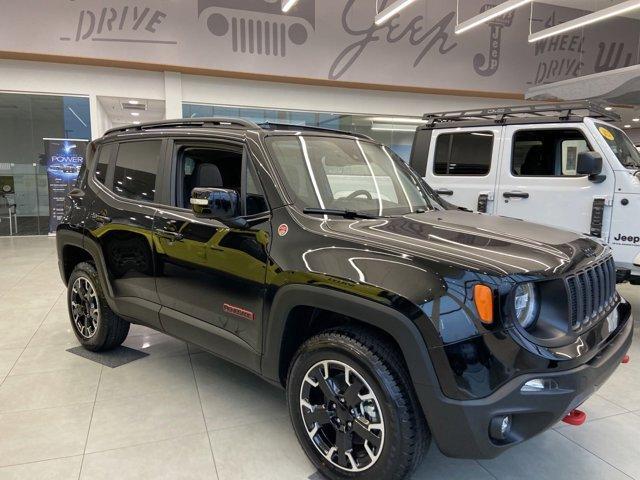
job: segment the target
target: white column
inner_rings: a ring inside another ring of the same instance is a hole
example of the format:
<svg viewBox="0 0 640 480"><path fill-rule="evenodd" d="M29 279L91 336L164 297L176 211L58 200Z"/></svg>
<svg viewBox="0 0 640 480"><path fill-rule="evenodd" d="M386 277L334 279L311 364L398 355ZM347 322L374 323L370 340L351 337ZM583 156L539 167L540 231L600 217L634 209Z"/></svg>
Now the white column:
<svg viewBox="0 0 640 480"><path fill-rule="evenodd" d="M183 118L182 109L182 87L181 74L177 72L170 72L164 71L165 97L165 118L168 119Z"/></svg>

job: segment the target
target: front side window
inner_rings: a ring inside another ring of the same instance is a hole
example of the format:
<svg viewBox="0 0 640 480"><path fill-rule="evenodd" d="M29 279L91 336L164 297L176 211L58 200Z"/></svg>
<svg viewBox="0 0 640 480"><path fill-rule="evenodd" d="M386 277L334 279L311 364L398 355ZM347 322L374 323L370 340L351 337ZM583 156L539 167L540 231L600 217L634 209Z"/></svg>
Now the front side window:
<svg viewBox="0 0 640 480"><path fill-rule="evenodd" d="M602 124L597 124L599 133L624 167L636 170L640 169L640 153L625 133L617 128Z"/></svg>
<svg viewBox="0 0 640 480"><path fill-rule="evenodd" d="M248 159L244 159L246 152L241 145L222 144L182 145L177 148L176 154L177 158L176 205L189 210L191 193L194 188L220 188L236 190L243 196L243 207L246 215L254 215L268 210L265 196ZM246 185L246 192L242 192L243 178L243 165L245 165Z"/></svg>
<svg viewBox="0 0 640 480"><path fill-rule="evenodd" d="M267 142L272 156L288 193L299 208L349 210L380 216L405 214L421 210L432 210L437 201L430 196L428 188L421 179L411 172L404 162L388 148L365 140L318 136L295 135L270 137Z"/></svg>
<svg viewBox="0 0 640 480"><path fill-rule="evenodd" d="M155 187L160 158L161 140L146 140L121 143L118 148L114 177L113 189L116 194L131 199L153 202L155 198Z"/></svg>
<svg viewBox="0 0 640 480"><path fill-rule="evenodd" d="M512 172L514 176L577 176L577 158L580 153L591 150L590 146L582 132L576 129L537 129L533 130L521 130L516 132L513 137Z"/></svg>
<svg viewBox="0 0 640 480"><path fill-rule="evenodd" d="M465 132L440 134L437 138L435 150L433 171L435 175L485 176L490 172L493 147L493 133L489 131L480 131L476 132Z"/></svg>

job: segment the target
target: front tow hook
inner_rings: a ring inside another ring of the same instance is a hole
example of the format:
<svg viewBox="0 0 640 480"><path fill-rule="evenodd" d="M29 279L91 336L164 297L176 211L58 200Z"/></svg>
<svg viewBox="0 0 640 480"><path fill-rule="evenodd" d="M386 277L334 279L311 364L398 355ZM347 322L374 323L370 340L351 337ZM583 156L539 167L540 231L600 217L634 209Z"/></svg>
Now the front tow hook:
<svg viewBox="0 0 640 480"><path fill-rule="evenodd" d="M580 426L585 422L587 417L586 413L578 409L573 409L575 410L570 411L568 415L565 416L562 420L562 422L575 426Z"/></svg>

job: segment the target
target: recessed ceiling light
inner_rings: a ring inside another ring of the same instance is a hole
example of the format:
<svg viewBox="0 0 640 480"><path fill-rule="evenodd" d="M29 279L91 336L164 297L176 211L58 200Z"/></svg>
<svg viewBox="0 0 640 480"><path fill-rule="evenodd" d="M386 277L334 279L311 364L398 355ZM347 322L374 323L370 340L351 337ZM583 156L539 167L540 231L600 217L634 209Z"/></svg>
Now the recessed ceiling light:
<svg viewBox="0 0 640 480"><path fill-rule="evenodd" d="M132 105L136 105L140 103L139 102L138 100L129 100L128 103Z"/></svg>
<svg viewBox="0 0 640 480"><path fill-rule="evenodd" d="M625 126L624 124L624 128L629 128L632 126L628 124L626 124Z"/></svg>
<svg viewBox="0 0 640 480"><path fill-rule="evenodd" d="M138 112L131 112L132 117L133 116L137 116L136 117L140 115L140 113Z"/></svg>
<svg viewBox="0 0 640 480"><path fill-rule="evenodd" d="M613 109L613 107L608 106L604 108L606 109L605 110L609 111Z"/></svg>
<svg viewBox="0 0 640 480"><path fill-rule="evenodd" d="M141 123L140 121L133 121L133 124L137 125Z"/></svg>
<svg viewBox="0 0 640 480"><path fill-rule="evenodd" d="M640 118L632 118L633 123L634 122L636 122L640 121Z"/></svg>

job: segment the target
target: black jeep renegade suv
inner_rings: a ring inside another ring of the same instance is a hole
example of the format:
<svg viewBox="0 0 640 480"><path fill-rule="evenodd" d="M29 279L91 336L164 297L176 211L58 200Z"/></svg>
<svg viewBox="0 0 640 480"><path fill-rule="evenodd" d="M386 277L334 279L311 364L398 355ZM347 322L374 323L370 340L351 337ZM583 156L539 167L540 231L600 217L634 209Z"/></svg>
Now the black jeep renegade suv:
<svg viewBox="0 0 640 480"><path fill-rule="evenodd" d="M401 479L418 464L433 438L443 453L456 457L490 458L548 428L580 404L612 374L630 345L633 323L629 304L616 293L614 265L608 247L576 234L520 221L466 212L442 200L389 149L363 136L313 128L213 118L169 121L114 129L90 145L87 164L69 198L67 213L57 232L60 271L68 289L69 312L76 336L87 349L98 351L116 347L126 338L130 322L142 324L190 342L242 366L286 388L290 416L301 445L314 464L330 479Z"/></svg>

